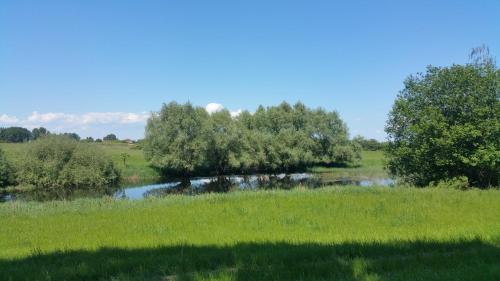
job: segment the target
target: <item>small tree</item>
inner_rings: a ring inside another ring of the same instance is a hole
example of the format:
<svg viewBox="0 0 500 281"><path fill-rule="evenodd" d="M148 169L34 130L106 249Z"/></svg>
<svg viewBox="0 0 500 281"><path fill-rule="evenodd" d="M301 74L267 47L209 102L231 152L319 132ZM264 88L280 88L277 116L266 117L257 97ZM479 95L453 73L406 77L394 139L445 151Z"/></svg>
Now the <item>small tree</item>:
<svg viewBox="0 0 500 281"><path fill-rule="evenodd" d="M127 158L128 160L131 156L130 154L123 152L125 153L121 153L120 156L121 160L122 158L123 164L126 168L127 166L127 162L126 164Z"/></svg>
<svg viewBox="0 0 500 281"><path fill-rule="evenodd" d="M74 140L79 141L81 139L79 135L76 133L63 133L62 136L67 137Z"/></svg>
<svg viewBox="0 0 500 281"><path fill-rule="evenodd" d="M408 77L404 83L405 87L398 96L390 113L386 128L390 140L387 151L389 172L421 187L433 182L466 176L471 185L484 187L499 184L500 159L500 100L499 81L500 73L492 59L485 58L477 59L474 54L485 54L476 50L471 57L472 63L465 65L454 65L450 67L428 67L426 73Z"/></svg>
<svg viewBox="0 0 500 281"><path fill-rule="evenodd" d="M105 141L116 141L118 140L116 135L114 134L110 134L106 135L103 139Z"/></svg>
<svg viewBox="0 0 500 281"><path fill-rule="evenodd" d="M41 137L46 136L50 134L50 130L49 132L46 128L42 127L39 127L41 128L34 128L32 131L32 136L34 140L35 140Z"/></svg>

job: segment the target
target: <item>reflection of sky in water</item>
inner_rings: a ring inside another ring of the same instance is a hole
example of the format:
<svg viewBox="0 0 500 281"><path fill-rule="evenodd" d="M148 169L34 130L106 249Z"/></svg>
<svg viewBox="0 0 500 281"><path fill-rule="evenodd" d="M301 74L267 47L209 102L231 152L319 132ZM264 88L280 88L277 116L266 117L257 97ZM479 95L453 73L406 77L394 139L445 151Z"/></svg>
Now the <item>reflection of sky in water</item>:
<svg viewBox="0 0 500 281"><path fill-rule="evenodd" d="M248 189L273 188L276 184L276 188L290 188L296 185L300 185L313 188L328 185L354 185L366 187L373 186L389 186L394 184L394 180L385 178L356 180L351 178L344 178L328 181L324 181L315 175L306 173L297 173L293 174L279 174L274 176L266 175L233 176L221 178L212 177L200 178L194 178L189 181L190 185L183 185L180 181L126 188L119 191L115 194L115 198L142 199L149 196L160 196L168 194L197 194L205 192L227 192L231 186L239 189Z"/></svg>
<svg viewBox="0 0 500 281"><path fill-rule="evenodd" d="M323 178L319 175L306 173L295 173L289 174L266 175L266 174L242 176L216 177L201 177L183 181L179 180L165 183L139 186L119 189L115 188L108 188L96 190L75 190L67 189L39 190L31 192L19 193L0 193L0 202L16 200L34 201L69 200L85 197L99 198L105 196L112 196L118 199L132 199L134 200L143 199L150 196L165 196L169 194L178 194L193 195L210 192L229 192L235 190L278 189L289 189L299 186L310 188L316 188L324 186L341 185L354 185L366 187L375 186L390 186L394 184L394 180L386 178L358 179L360 178Z"/></svg>

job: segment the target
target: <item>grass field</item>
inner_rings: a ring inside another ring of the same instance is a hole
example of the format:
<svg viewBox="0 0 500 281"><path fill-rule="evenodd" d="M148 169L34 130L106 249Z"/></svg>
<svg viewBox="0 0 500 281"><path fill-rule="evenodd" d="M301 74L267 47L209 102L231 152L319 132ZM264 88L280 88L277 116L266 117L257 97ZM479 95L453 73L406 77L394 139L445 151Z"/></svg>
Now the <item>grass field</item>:
<svg viewBox="0 0 500 281"><path fill-rule="evenodd" d="M436 189L332 187L313 190L239 192L227 194L208 194L195 197L181 196L135 201L104 199L39 203L33 202L12 202L0 204L0 280L350 280L500 280L500 190L460 191Z"/></svg>
<svg viewBox="0 0 500 281"><path fill-rule="evenodd" d="M384 155L383 151L362 151L361 155L362 157L361 161L357 165L350 167L314 167L308 170L314 173L319 173L325 176L341 178L341 177L358 178L381 178L388 177L387 171L384 168Z"/></svg>

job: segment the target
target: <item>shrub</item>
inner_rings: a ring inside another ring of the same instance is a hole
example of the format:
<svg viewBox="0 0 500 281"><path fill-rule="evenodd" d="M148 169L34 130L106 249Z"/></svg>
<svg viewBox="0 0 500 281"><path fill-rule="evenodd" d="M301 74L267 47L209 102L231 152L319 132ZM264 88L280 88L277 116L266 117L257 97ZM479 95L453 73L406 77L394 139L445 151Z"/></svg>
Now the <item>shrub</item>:
<svg viewBox="0 0 500 281"><path fill-rule="evenodd" d="M0 149L0 187L4 187L9 185L13 183L13 171L12 166L6 157L5 153Z"/></svg>
<svg viewBox="0 0 500 281"><path fill-rule="evenodd" d="M30 185L40 188L90 188L107 186L111 186L117 184L119 180L119 172L114 165L110 157L109 157L97 147L86 143L80 143L73 139L66 136L49 136L35 141L29 144L23 159L19 164L17 176L19 183L23 185Z"/></svg>
<svg viewBox="0 0 500 281"><path fill-rule="evenodd" d="M438 182L433 182L429 185L432 187L439 188L446 188L460 190L466 190L470 188L469 181L467 177L465 176L460 176L462 177L457 177L450 179L442 180Z"/></svg>

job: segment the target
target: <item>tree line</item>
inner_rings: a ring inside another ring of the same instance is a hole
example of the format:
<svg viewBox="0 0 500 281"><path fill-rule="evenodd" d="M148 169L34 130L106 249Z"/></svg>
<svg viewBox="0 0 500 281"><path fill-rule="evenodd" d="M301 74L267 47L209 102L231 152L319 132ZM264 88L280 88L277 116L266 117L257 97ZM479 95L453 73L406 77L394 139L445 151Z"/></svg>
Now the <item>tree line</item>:
<svg viewBox="0 0 500 281"><path fill-rule="evenodd" d="M101 139L94 139L90 137L83 139L76 133L62 133L58 134L52 133L44 127L35 128L31 131L25 128L21 127L10 127L6 128L0 128L0 142L17 143L27 142L39 139L39 138L51 135L62 135L77 141L91 142L114 141L119 141L115 134L109 134Z"/></svg>
<svg viewBox="0 0 500 281"><path fill-rule="evenodd" d="M370 151L377 151L384 150L387 146L387 142L382 142L372 138L368 139L363 137L363 136L358 135L353 138L353 141L359 144L363 150Z"/></svg>
<svg viewBox="0 0 500 281"><path fill-rule="evenodd" d="M147 123L144 140L142 144L145 155L153 167L159 169L162 175L189 176L203 174L213 174L220 175L232 173L287 172L301 169L314 165L344 165L355 162L360 159L360 145L349 140L347 127L336 112L322 109L311 109L299 102L292 106L286 102L270 107L259 106L255 113L245 111L233 118L228 110L223 110L210 114L203 107L196 107L189 103L183 104L172 102L163 105L160 111L152 114Z"/></svg>

